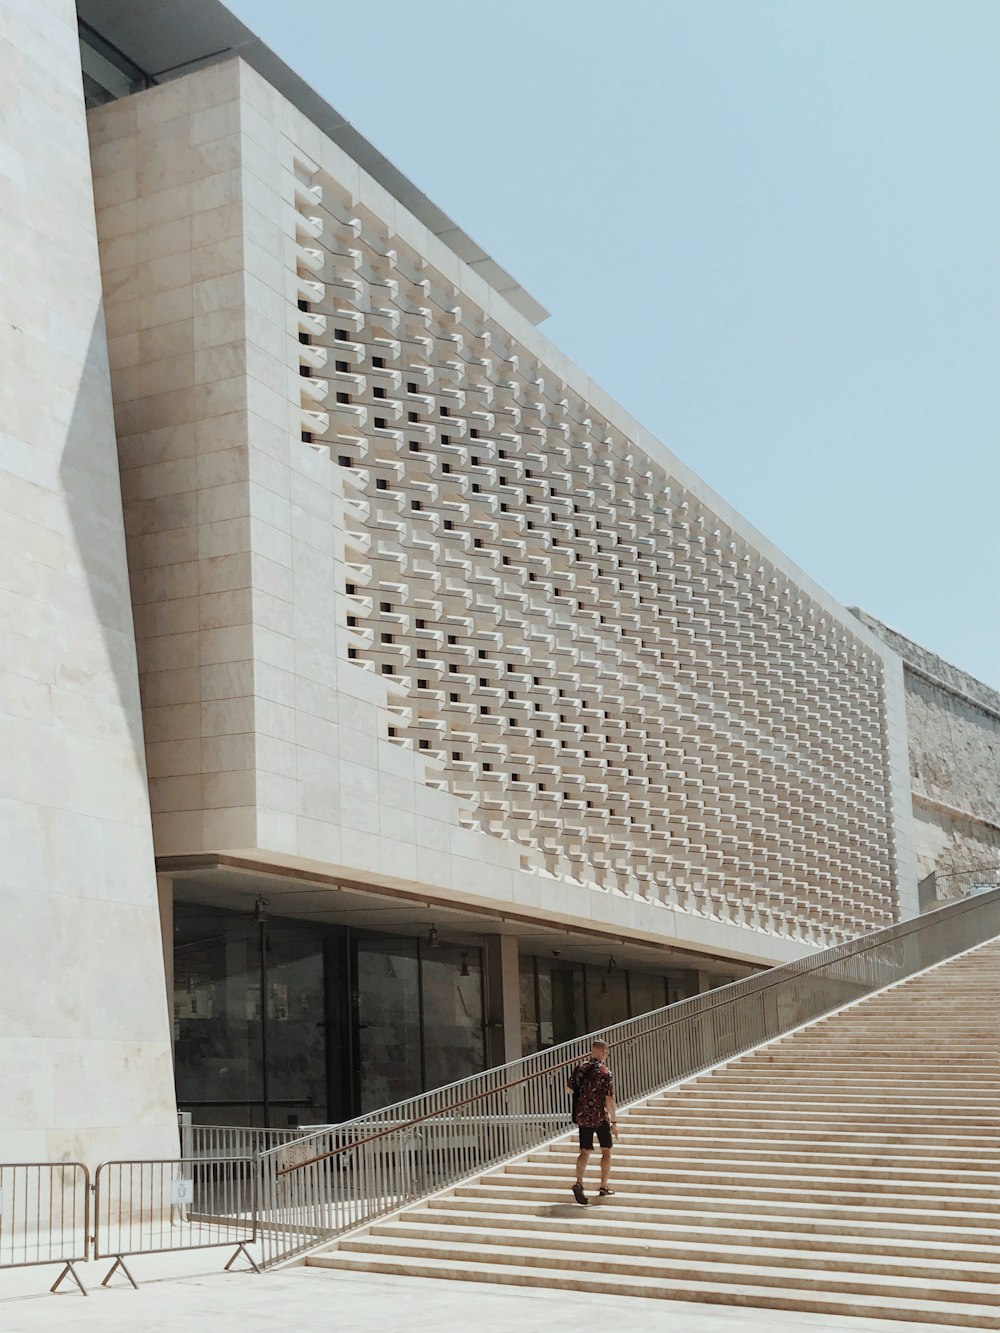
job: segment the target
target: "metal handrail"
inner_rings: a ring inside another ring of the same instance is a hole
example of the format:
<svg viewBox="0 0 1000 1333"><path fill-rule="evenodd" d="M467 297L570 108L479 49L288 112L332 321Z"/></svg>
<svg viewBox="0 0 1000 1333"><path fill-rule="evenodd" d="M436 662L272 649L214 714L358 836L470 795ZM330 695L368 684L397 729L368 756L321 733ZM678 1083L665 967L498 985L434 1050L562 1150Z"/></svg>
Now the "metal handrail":
<svg viewBox="0 0 1000 1333"><path fill-rule="evenodd" d="M675 1011L693 1003L703 1012L739 1003L746 995L757 994L782 984L791 976L799 977L823 970L833 961L841 961L883 948L886 943L924 930L936 914L960 915L977 907L982 901L963 898L875 933L842 943L816 954L734 981L705 994L680 1000L639 1017L645 1019L670 1012L671 1016L661 1023L644 1027L632 1037L625 1036L617 1043L619 1047L686 1021L691 1015ZM514 1069L542 1054L549 1055L561 1049L576 1048L576 1053L562 1061L479 1091L449 1104L393 1124L364 1137L278 1169L277 1175L285 1175L356 1149L394 1133L406 1130L495 1094L508 1091L577 1063L580 1058L579 1047L600 1035L615 1047L614 1034L640 1021L634 1018L514 1061L488 1072ZM374 1114L384 1115L405 1101L339 1124L336 1129L341 1132L369 1121ZM482 1076L477 1074L436 1091L444 1091L480 1080ZM293 1141L298 1146L331 1131L323 1130ZM292 1145L284 1144L262 1155L278 1154Z"/></svg>

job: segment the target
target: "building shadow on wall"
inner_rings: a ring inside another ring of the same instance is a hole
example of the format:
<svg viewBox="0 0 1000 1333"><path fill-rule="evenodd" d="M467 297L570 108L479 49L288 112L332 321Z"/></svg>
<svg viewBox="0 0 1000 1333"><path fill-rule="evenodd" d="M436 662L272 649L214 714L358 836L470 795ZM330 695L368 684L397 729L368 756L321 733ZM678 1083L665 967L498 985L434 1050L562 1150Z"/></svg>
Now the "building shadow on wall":
<svg viewBox="0 0 1000 1333"><path fill-rule="evenodd" d="M123 507L105 328L102 311L98 309L89 335L84 365L65 437L59 474L74 541L73 559L78 563L74 572L81 585L81 606L66 608L71 613L95 618L101 629L101 653L90 647L76 651L68 644L62 644L63 657L57 664L58 677L68 689L88 690L106 698L99 676L110 676L118 705L124 714L128 740L146 780L145 757L135 637L125 539ZM83 636L92 645L92 636Z"/></svg>

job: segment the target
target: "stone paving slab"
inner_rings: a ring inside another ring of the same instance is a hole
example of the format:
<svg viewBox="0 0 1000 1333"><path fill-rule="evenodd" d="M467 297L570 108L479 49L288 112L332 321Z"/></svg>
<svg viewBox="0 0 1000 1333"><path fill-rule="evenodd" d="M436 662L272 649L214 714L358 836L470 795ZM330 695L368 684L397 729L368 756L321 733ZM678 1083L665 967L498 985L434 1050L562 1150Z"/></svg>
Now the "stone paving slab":
<svg viewBox="0 0 1000 1333"><path fill-rule="evenodd" d="M331 1329L339 1333L447 1333L475 1328L476 1333L550 1333L573 1333L596 1322L633 1333L827 1333L939 1333L948 1333L948 1326L712 1306L529 1288L492 1288L482 1284L400 1277L341 1274L300 1267L258 1276L251 1273L219 1273L227 1254L203 1253L182 1256L149 1256L129 1262L141 1288L136 1292L116 1278L113 1288L99 1288L106 1265L81 1265L81 1273L92 1294L86 1299L70 1288L52 1297L47 1290L59 1269L20 1270L0 1273L0 1330L4 1333L57 1333L91 1329L95 1333L175 1333L183 1327L207 1328L211 1333L298 1333Z"/></svg>

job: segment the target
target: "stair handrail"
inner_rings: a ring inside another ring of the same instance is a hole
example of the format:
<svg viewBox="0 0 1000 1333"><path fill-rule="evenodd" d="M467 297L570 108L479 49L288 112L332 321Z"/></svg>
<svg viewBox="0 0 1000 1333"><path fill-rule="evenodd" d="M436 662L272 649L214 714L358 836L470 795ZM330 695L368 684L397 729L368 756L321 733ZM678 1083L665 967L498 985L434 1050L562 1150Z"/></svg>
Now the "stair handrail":
<svg viewBox="0 0 1000 1333"><path fill-rule="evenodd" d="M397 1122L366 1137L280 1168L278 1174L287 1174L422 1123L430 1119L578 1063L581 1045L589 1047L598 1036L616 1050L643 1037L683 1022L690 1015L677 1011L689 1005L704 1011L738 1003L744 994L755 994L783 983L789 976L799 976L823 969L831 963L872 951L897 938L924 930L940 914L958 915L1000 900L1000 887L994 893L958 899L888 927L843 942L816 953L765 969L695 996L690 996L621 1022L563 1042L432 1090L438 1093L480 1080L483 1073L506 1071L572 1046L577 1052L565 1060L483 1090L435 1110ZM430 1094L426 1092L329 1127L343 1131ZM616 1041L614 1033L666 1011L674 1011L668 1020ZM280 1154L330 1131L324 1129L265 1151L261 1156Z"/></svg>

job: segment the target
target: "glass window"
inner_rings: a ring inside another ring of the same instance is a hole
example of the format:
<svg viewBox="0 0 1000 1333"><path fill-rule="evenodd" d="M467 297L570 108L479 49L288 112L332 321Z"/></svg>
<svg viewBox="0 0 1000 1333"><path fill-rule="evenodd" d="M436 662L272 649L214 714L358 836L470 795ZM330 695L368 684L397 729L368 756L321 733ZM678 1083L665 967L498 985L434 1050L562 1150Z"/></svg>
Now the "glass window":
<svg viewBox="0 0 1000 1333"><path fill-rule="evenodd" d="M416 940L383 936L365 936L358 939L356 963L360 1108L362 1113L409 1098L422 1090L419 977Z"/></svg>
<svg viewBox="0 0 1000 1333"><path fill-rule="evenodd" d="M586 970L586 992L589 1028L593 1031L603 1030L628 1018L627 978L624 969L615 969L609 972L605 967L587 965Z"/></svg>
<svg viewBox="0 0 1000 1333"><path fill-rule="evenodd" d="M668 1003L666 977L629 971L629 986L632 1016L640 1015L662 1007Z"/></svg>
<svg viewBox="0 0 1000 1333"><path fill-rule="evenodd" d="M328 1119L326 1010L327 993L323 930L303 923L271 918L266 924L266 1020L262 1003L261 928L250 914L208 909L178 902L174 906L174 1013L175 1073L178 1103L199 1123L270 1125L281 1126L324 1122ZM265 1048L267 1053L267 1078L263 1077Z"/></svg>
<svg viewBox="0 0 1000 1333"><path fill-rule="evenodd" d="M551 1034L543 1024L542 1031L543 1044L560 1044L582 1035L589 1029L585 1008L583 966L575 963L552 960L547 963L551 1004L550 1013L546 1016L551 1025Z"/></svg>
<svg viewBox="0 0 1000 1333"><path fill-rule="evenodd" d="M321 931L289 922L272 921L268 925L268 1091L274 1125L302 1123L315 1124L327 1122L326 1010L324 959Z"/></svg>
<svg viewBox="0 0 1000 1333"><path fill-rule="evenodd" d="M698 984L697 973L692 970L675 971L667 974L668 1003L673 1003L698 994Z"/></svg>
<svg viewBox="0 0 1000 1333"><path fill-rule="evenodd" d="M429 1089L452 1083L484 1068L484 1032L481 951L477 948L467 949L442 944L432 949L421 945L420 958L423 995L424 1035L424 1086Z"/></svg>
<svg viewBox="0 0 1000 1333"><path fill-rule="evenodd" d="M257 935L249 917L184 908L179 904L175 907L174 1001L175 1072L178 1101L197 1121L217 1123L250 1123L250 1104L258 1102L261 1096L259 955Z"/></svg>
<svg viewBox="0 0 1000 1333"><path fill-rule="evenodd" d="M535 958L530 957L520 957L519 964L520 1006L522 1048L523 1055L529 1055L537 1052L540 1048L538 1011L535 975Z"/></svg>

